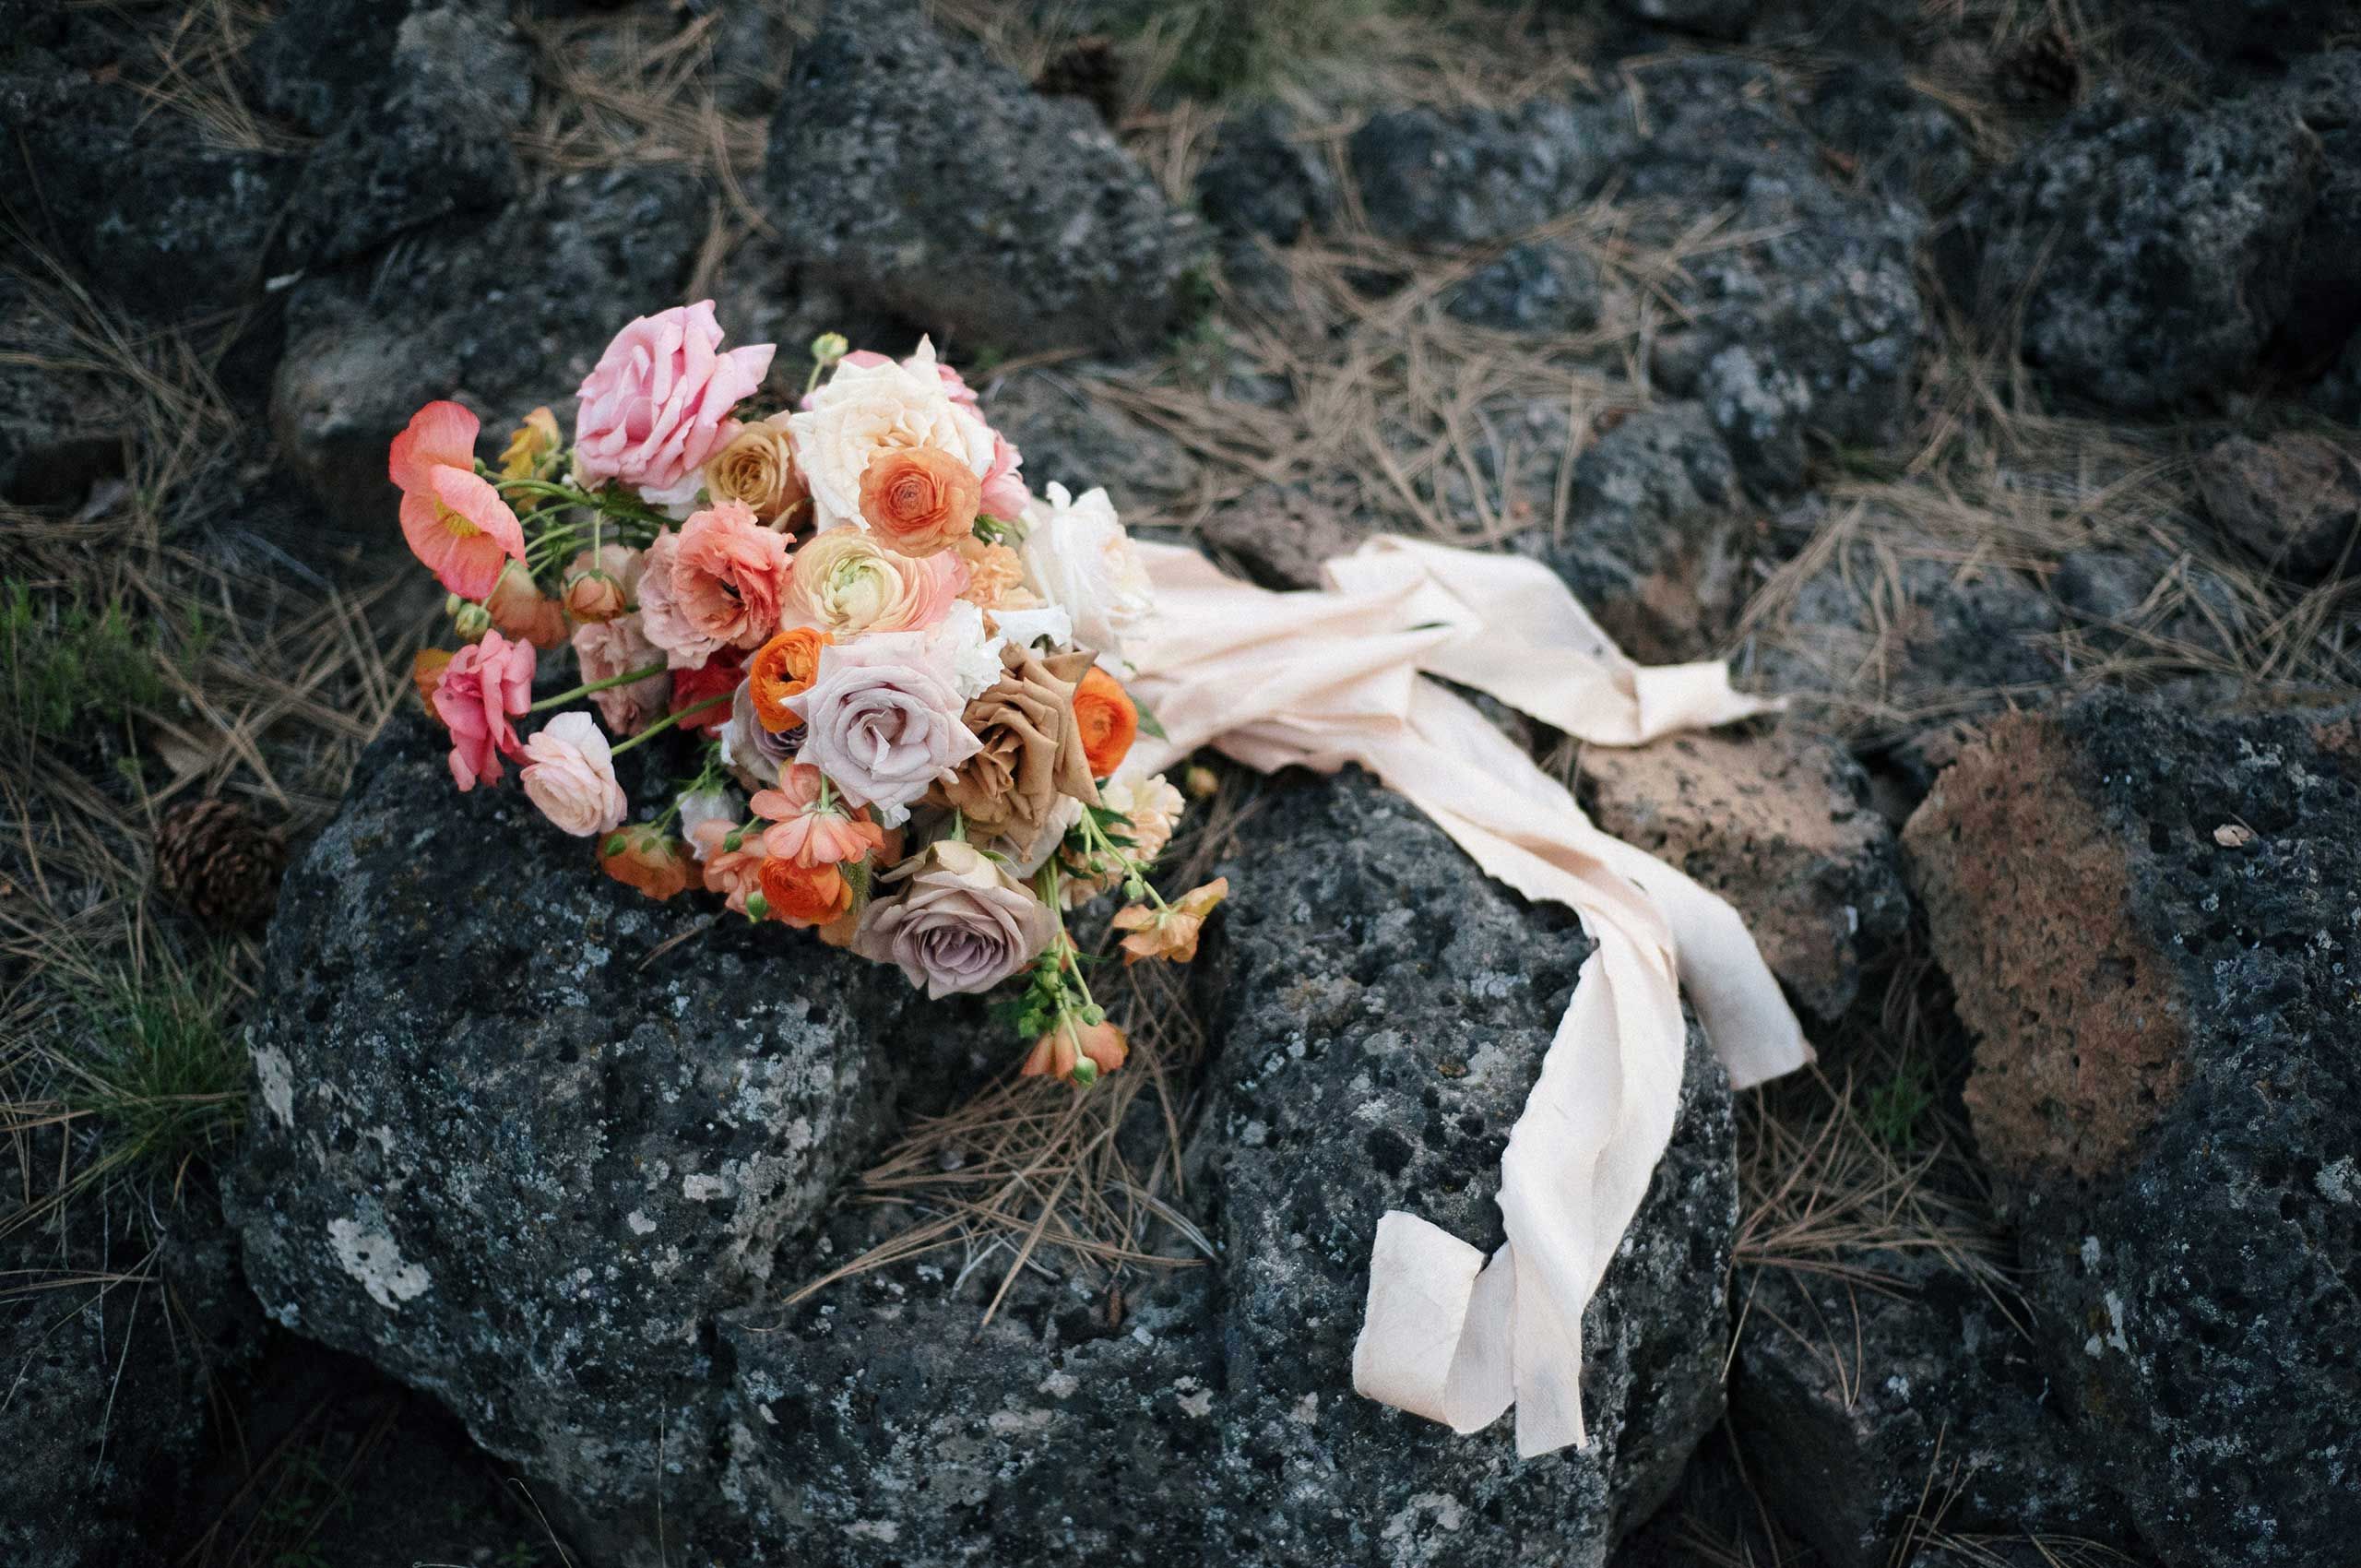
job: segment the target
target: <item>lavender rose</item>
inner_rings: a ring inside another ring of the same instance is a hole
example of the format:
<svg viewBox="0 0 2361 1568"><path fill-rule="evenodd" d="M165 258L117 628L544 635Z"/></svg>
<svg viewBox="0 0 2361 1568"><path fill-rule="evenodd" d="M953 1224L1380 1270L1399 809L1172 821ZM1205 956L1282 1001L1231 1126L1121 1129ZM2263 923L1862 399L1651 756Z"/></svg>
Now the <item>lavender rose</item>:
<svg viewBox="0 0 2361 1568"><path fill-rule="evenodd" d="M852 805L905 806L921 797L932 784L976 753L981 743L965 725L955 674L923 632L866 635L856 641L823 648L812 688L783 705L804 719L805 737L797 760L818 766Z"/></svg>
<svg viewBox="0 0 2361 1568"><path fill-rule="evenodd" d="M1028 965L1049 943L1057 926L1054 915L1035 895L972 845L954 838L934 843L880 879L884 884L901 884L899 895L869 904L851 941L852 951L872 961L896 963L913 986L924 987L930 999L988 990Z"/></svg>

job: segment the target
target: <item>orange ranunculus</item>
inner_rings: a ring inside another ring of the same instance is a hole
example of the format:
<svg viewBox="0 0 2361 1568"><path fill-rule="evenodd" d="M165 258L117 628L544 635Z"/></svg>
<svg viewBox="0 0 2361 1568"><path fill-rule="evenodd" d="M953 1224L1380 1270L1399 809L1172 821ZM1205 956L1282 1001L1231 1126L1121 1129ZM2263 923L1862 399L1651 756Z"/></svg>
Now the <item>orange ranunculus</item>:
<svg viewBox="0 0 2361 1568"><path fill-rule="evenodd" d="M932 554L971 536L981 502L981 481L962 457L940 447L923 445L880 450L869 459L861 473L860 493L860 515L882 542L902 554L915 558Z"/></svg>
<svg viewBox="0 0 2361 1568"><path fill-rule="evenodd" d="M610 876L661 902L688 888L697 869L687 846L648 827L625 827L602 838L599 851L601 867Z"/></svg>
<svg viewBox="0 0 2361 1568"><path fill-rule="evenodd" d="M456 656L453 650L430 647L421 649L414 656L412 672L413 683L428 713L441 722L434 706L434 693L445 669Z"/></svg>
<svg viewBox="0 0 2361 1568"><path fill-rule="evenodd" d="M1073 709L1093 778L1110 778L1135 741L1138 726L1137 707L1121 683L1102 669L1094 665L1081 679L1073 697Z"/></svg>
<svg viewBox="0 0 2361 1568"><path fill-rule="evenodd" d="M803 720L783 706L788 699L802 695L815 677L820 650L835 641L829 634L813 627L796 627L778 633L755 653L747 669L751 698L758 719L770 732L778 733L800 727Z"/></svg>
<svg viewBox="0 0 2361 1568"><path fill-rule="evenodd" d="M765 917L801 927L829 924L846 912L853 901L853 887L836 865L803 866L779 856L765 860L761 872L761 893L766 904Z"/></svg>

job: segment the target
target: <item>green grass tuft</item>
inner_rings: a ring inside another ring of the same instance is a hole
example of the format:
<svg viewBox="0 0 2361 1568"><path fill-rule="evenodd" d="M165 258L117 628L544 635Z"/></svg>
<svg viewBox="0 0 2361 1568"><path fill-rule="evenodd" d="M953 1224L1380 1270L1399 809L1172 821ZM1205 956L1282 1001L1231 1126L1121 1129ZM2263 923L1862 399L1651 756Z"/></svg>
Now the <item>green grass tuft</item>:
<svg viewBox="0 0 2361 1568"><path fill-rule="evenodd" d="M108 603L93 611L77 596L61 595L13 578L0 584L0 705L15 730L54 740L69 739L88 724L116 724L134 709L160 706L169 694L154 629L140 624L121 603Z"/></svg>
<svg viewBox="0 0 2361 1568"><path fill-rule="evenodd" d="M1936 1099L1931 1069L1916 1055L1907 1055L1896 1066L1892 1076L1870 1090L1863 1109L1863 1121L1876 1138L1889 1148L1900 1152L1914 1151L1918 1144L1922 1121L1935 1106Z"/></svg>
<svg viewBox="0 0 2361 1568"><path fill-rule="evenodd" d="M177 1184L190 1167L226 1151L244 1121L249 1065L243 1044L227 1022L228 988L218 971L175 971L142 981L120 977L81 1002L82 1039L67 1044L54 1058L58 1099L69 1115L95 1120L105 1131L105 1152L85 1174L86 1180L160 1176Z"/></svg>

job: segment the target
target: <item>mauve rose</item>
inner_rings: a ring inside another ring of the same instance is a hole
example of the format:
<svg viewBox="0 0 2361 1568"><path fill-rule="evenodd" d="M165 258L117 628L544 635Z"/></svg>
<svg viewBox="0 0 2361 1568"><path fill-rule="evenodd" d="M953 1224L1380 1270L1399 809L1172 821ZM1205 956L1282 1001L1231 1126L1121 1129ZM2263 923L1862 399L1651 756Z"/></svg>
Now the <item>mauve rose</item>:
<svg viewBox="0 0 2361 1568"><path fill-rule="evenodd" d="M852 805L902 806L916 801L937 780L975 754L981 742L962 722L963 702L938 645L922 632L868 635L850 644L831 645L821 651L817 676L811 688L781 705L804 719L805 736L798 759L821 769Z"/></svg>
<svg viewBox="0 0 2361 1568"><path fill-rule="evenodd" d="M774 357L773 344L745 346L719 352L723 334L710 300L635 319L617 335L579 388L575 457L576 471L587 481L617 480L635 488L653 505L680 505L691 502L702 482L701 465L735 433L727 417L734 405L759 386Z"/></svg>
<svg viewBox="0 0 2361 1568"><path fill-rule="evenodd" d="M880 878L881 885L899 885L896 895L869 904L852 938L852 951L873 961L896 963L913 986L924 987L930 998L986 991L1022 969L1042 951L1055 932L1057 921L1046 905L974 846L955 838L939 841Z"/></svg>
<svg viewBox="0 0 2361 1568"><path fill-rule="evenodd" d="M572 641L584 683L593 683L665 663L666 655L645 636L640 615L634 613L607 622L585 624L575 628ZM672 685L669 671L658 668L654 674L638 681L592 693L590 698L610 729L619 735L635 735L663 711Z"/></svg>

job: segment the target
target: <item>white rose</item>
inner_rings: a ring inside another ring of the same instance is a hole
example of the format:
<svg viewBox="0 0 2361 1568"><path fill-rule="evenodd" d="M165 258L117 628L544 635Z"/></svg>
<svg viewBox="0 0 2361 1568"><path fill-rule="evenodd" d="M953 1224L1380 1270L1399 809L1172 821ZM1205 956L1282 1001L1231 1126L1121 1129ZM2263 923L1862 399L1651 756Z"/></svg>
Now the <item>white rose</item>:
<svg viewBox="0 0 2361 1568"><path fill-rule="evenodd" d="M1094 489L1073 500L1062 483L1046 485L1047 503L1037 501L1025 516L1028 531L1020 551L1028 586L1043 600L1068 612L1076 641L1098 653L1100 664L1120 669L1122 633L1136 627L1153 610L1150 580L1103 489Z"/></svg>
<svg viewBox="0 0 2361 1568"><path fill-rule="evenodd" d="M992 467L993 446L991 431L955 401L936 362L930 339L922 341L917 352L905 361L838 364L832 375L788 422L791 446L811 492L821 526L860 525L860 485L863 470L876 452L896 447L935 446L959 457L981 479Z"/></svg>
<svg viewBox="0 0 2361 1568"><path fill-rule="evenodd" d="M716 789L683 795L679 798L679 817L681 837L691 844L697 859L702 862L706 857L704 840L699 837L696 829L706 822L718 822L734 827L743 817L734 797L726 790Z"/></svg>

